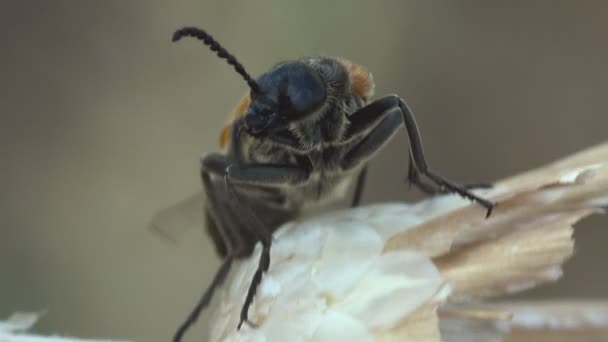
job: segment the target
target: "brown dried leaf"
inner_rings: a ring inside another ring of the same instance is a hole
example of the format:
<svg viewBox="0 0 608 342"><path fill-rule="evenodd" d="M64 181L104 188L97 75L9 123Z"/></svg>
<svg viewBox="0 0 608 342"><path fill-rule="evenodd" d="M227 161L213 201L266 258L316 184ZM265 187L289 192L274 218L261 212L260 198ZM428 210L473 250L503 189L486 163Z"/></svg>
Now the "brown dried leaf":
<svg viewBox="0 0 608 342"><path fill-rule="evenodd" d="M441 332L443 341L484 341L508 341L512 342L527 341L543 342L576 341L608 341L608 301L602 300L544 300L535 301L494 302L490 304L476 305L467 304L455 305L440 308L439 313Z"/></svg>
<svg viewBox="0 0 608 342"><path fill-rule="evenodd" d="M547 341L608 341L608 302L600 300L580 300L554 301L528 301L493 303L492 307L498 310L504 310L513 313L510 332L506 341L534 341L538 342Z"/></svg>
<svg viewBox="0 0 608 342"><path fill-rule="evenodd" d="M413 311L393 328L387 331L375 331L374 334L378 342L405 341L427 341L432 342L441 340L441 336L439 328L439 319L437 315L437 308L446 301L447 296L451 293L451 288L445 283L433 297L433 298Z"/></svg>
<svg viewBox="0 0 608 342"><path fill-rule="evenodd" d="M538 189L540 184L544 183L559 182L565 173L564 170L575 170L582 167L599 163L604 163L608 162L608 143L605 142L599 145L588 148L584 150L580 151L575 154L540 167L505 179L498 183L499 188L503 188L510 193L519 193L533 191Z"/></svg>
<svg viewBox="0 0 608 342"><path fill-rule="evenodd" d="M553 163L545 167L521 174L496 183L495 188L489 191L479 192L484 196L499 202L489 220L484 218L485 209L475 203L450 212L392 237L385 245L385 250L400 249L414 249L432 257L441 255L449 251L455 241L471 242L477 238L482 239L520 220L528 220L532 217L537 217L542 213L589 207L608 206L608 142L575 155Z"/></svg>
<svg viewBox="0 0 608 342"><path fill-rule="evenodd" d="M402 249L415 250L433 258L445 278L452 281L454 288L454 299L466 299L471 297L503 294L517 291L560 278L562 262L571 255L573 247L571 226L582 218L608 206L608 142L544 167L497 183L494 189L487 191L483 195L499 202L489 220L484 218L484 209L474 204L456 209L397 234L386 242L385 251Z"/></svg>
<svg viewBox="0 0 608 342"><path fill-rule="evenodd" d="M588 215L593 210L583 209L568 213L549 214L537 220L522 223L511 232L490 240L482 240L465 246L451 253L438 257L434 261L445 279L452 282L454 289L452 298L458 300L468 299L472 297L487 296L520 291L529 288L533 287L537 284L555 280L561 276L560 265L573 253L572 226L580 217Z"/></svg>
<svg viewBox="0 0 608 342"><path fill-rule="evenodd" d="M419 308L408 316L408 319L398 325L389 332L375 334L377 342L406 341L426 341L433 342L441 340L440 333L438 327L438 318L436 312L437 305L425 305Z"/></svg>
<svg viewBox="0 0 608 342"><path fill-rule="evenodd" d="M503 341L510 328L511 313L490 308L458 305L450 305L447 307L442 307L439 312L441 337L444 342L498 342Z"/></svg>

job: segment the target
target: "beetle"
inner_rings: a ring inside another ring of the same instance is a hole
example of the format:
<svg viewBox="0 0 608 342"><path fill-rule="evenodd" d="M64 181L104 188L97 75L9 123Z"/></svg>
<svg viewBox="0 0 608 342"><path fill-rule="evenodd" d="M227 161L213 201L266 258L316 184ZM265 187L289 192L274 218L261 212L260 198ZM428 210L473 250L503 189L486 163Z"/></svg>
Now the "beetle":
<svg viewBox="0 0 608 342"><path fill-rule="evenodd" d="M264 273L269 269L272 234L280 225L297 217L304 208L333 201L343 196L351 183L355 182L355 190L351 205L358 206L366 178L367 164L397 132L404 125L409 139L409 164L407 177L412 184L429 193L445 192L458 194L485 207L487 218L496 204L474 194L469 189L484 184L462 185L455 183L432 171L427 164L419 131L414 116L405 101L397 95L389 95L373 101L374 85L372 74L364 67L342 58L322 57L307 57L279 63L256 79L251 77L240 62L204 30L194 27L185 27L176 31L171 39L175 42L185 37L197 38L228 63L247 83L249 91L239 102L221 133L220 142L223 152L208 154L201 158L200 172L206 201L205 208L206 229L223 261L212 282L188 317L175 333L173 341L178 342L211 300L215 288L224 281L233 260L251 255L255 244L260 242L262 246L261 256L241 310L238 328L247 321L248 311Z"/></svg>

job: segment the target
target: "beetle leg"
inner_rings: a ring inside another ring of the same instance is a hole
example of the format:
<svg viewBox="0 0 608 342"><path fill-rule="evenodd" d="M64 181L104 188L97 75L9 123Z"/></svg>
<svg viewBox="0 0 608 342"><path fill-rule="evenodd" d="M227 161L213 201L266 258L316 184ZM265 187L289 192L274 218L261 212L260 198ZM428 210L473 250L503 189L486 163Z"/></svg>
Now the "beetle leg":
<svg viewBox="0 0 608 342"><path fill-rule="evenodd" d="M207 208L205 212L207 223L207 228L219 253L224 259L219 269L217 270L212 282L204 292L197 304L190 313L184 322L180 325L173 338L173 342L180 342L187 331L198 319L202 311L209 303L217 286L222 284L229 270L236 251L240 246L233 246L234 236L234 232L230 230L230 227L234 227L235 223L232 219L235 216L229 211L229 207L225 205L226 200L222 194L222 189L217 188L223 183L213 183L210 176L210 171L214 171L214 166L219 166L223 163L227 165L228 161L224 156L215 154L206 157L201 160L201 178L207 202L206 204Z"/></svg>
<svg viewBox="0 0 608 342"><path fill-rule="evenodd" d="M353 197L351 204L351 208L353 208L359 206L365 184L367 177L367 165L365 165L360 172L357 178L357 180Z"/></svg>
<svg viewBox="0 0 608 342"><path fill-rule="evenodd" d="M272 243L272 233L255 213L245 198L244 199L234 185L262 186L267 187L278 187L286 185L300 185L305 183L309 177L309 172L303 168L285 165L270 165L262 164L240 165L233 164L226 168L225 176L224 176L226 187L233 200L231 203L238 203L241 215L245 216L246 221L249 222L249 228L256 236L262 244L262 251L260 256L259 263L248 290L245 301L241 310L240 321L237 328L240 328L243 322L248 321L248 310L253 300L256 290L262 279L263 274L269 269L270 259L270 250Z"/></svg>
<svg viewBox="0 0 608 342"><path fill-rule="evenodd" d="M429 194L433 194L449 192L447 189L440 189L435 186L423 181L418 170L417 170L410 154L409 157L408 174L407 179L409 183L414 185L420 190L425 193ZM479 182L480 183L465 183L461 185L466 189L492 188L494 186L492 184Z"/></svg>
<svg viewBox="0 0 608 342"><path fill-rule="evenodd" d="M423 192L427 194L435 194L440 192L438 188L431 184L426 183L421 179L420 174L416 168L412 158L411 154L409 154L409 158L408 171L407 180L411 186L413 185Z"/></svg>
<svg viewBox="0 0 608 342"><path fill-rule="evenodd" d="M227 167L225 171L225 177L229 180L229 184L238 185L258 186L269 187L296 186L304 184L308 179L309 175L309 171L301 167L278 164L248 164L242 165L234 164Z"/></svg>
<svg viewBox="0 0 608 342"><path fill-rule="evenodd" d="M195 307L184 322L180 325L173 338L173 342L180 342L186 332L197 320L202 311L209 303L212 298L215 288L223 283L224 280L230 269L233 258L229 256L224 259L220 267L216 273L212 282L203 294L203 295Z"/></svg>
<svg viewBox="0 0 608 342"><path fill-rule="evenodd" d="M495 205L495 203L475 195L464 186L455 183L434 172L429 169L425 159L420 133L416 124L413 114L405 102L400 97L394 96L398 101L398 105L401 110L405 126L407 130L410 143L410 151L414 165L420 173L424 175L439 186L441 190L456 193L463 197L476 202L486 208L486 217L490 216Z"/></svg>
<svg viewBox="0 0 608 342"><path fill-rule="evenodd" d="M391 96L387 96L371 103L352 114L349 118L350 124L345 135L344 145L356 139L361 139L368 134L388 116L400 116L400 110ZM415 167L410 153L409 159L408 172L408 181L417 187L422 191L429 194L433 194L438 192L437 186L432 185L424 182L420 179L418 170ZM397 126L401 126L400 122ZM359 192L356 189L355 193Z"/></svg>
<svg viewBox="0 0 608 342"><path fill-rule="evenodd" d="M390 97L385 97L370 103L352 114L348 118L350 122L346 132L344 142L348 143L357 138L360 138L364 136L377 126L387 117L399 112L399 108L395 106Z"/></svg>
<svg viewBox="0 0 608 342"><path fill-rule="evenodd" d="M419 173L425 176L439 187L440 192L452 192L478 203L487 209L486 218L490 215L495 204L472 193L467 187L455 183L430 170L426 162L419 130L412 112L401 98L395 95L389 95L372 103L351 115L352 128L352 136L364 136L360 142L348 152L343 162L344 169L352 168L370 159L392 136L399 125L404 124L408 134L411 160L415 169ZM374 128L370 132L368 127L375 124ZM395 113L400 114L400 121ZM410 169L409 176L414 173ZM398 107L399 111L393 109ZM360 111L366 115L359 114Z"/></svg>
<svg viewBox="0 0 608 342"><path fill-rule="evenodd" d="M399 110L393 110L388 113L373 129L365 134L359 143L350 149L344 156L342 163L343 171L351 170L369 161L392 137L402 125L402 119Z"/></svg>

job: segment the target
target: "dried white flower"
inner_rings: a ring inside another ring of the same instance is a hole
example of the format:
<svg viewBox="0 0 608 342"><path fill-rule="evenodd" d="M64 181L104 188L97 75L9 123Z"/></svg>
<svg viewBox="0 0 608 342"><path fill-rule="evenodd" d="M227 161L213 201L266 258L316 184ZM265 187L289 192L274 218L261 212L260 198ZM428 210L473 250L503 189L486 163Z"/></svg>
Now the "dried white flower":
<svg viewBox="0 0 608 342"><path fill-rule="evenodd" d="M32 327L39 318L39 314L35 313L15 313L5 321L0 321L0 342L113 342L109 340L92 340L58 336L44 336L31 334L26 332L28 330Z"/></svg>
<svg viewBox="0 0 608 342"><path fill-rule="evenodd" d="M472 304L471 300L520 291L559 278L563 261L573 252L572 225L583 217L608 209L608 143L541 168L497 183L493 189L480 193L500 203L490 219L484 219L485 210L455 196L439 196L413 205L387 204L359 208L286 224L275 233L270 265L248 314L257 327L244 326L240 331L236 330L241 307L260 254L259 245L250 258L235 262L225 282L217 291L209 308L208 341L500 341L507 333L510 341L537 339L541 336L553 341L567 340L573 336L590 340L608 340L608 303L565 302ZM72 338L36 336L25 332L36 320L36 314L20 314L0 323L0 342L68 342L87 341Z"/></svg>
<svg viewBox="0 0 608 342"><path fill-rule="evenodd" d="M210 306L209 341L386 341L397 340L440 341L439 318L453 323L444 333L456 330L463 318L479 322L508 320L509 315L500 313L478 315L465 306L437 311L439 306L448 302L466 302L471 299L520 291L560 277L562 262L573 253L572 224L587 215L597 212L608 205L608 143L543 168L499 182L493 189L479 193L499 202L491 218L484 219L484 209L454 196L439 196L414 205L386 204L359 208L286 224L277 231L273 244L270 270L265 275L248 315L256 327L244 326L237 332L240 309L259 258L260 245L250 258L235 263L224 284L218 289ZM448 336L442 336L446 340L459 340Z"/></svg>
<svg viewBox="0 0 608 342"><path fill-rule="evenodd" d="M216 294L211 309L214 313L210 323L211 341L247 341L251 340L270 341L284 340L288 336L291 341L337 341L351 339L370 341L395 327L406 317L425 304L438 303L444 300L451 291L430 259L415 251L407 250L382 253L386 241L397 223L403 228L403 218L408 218L412 226L427 219L437 212L419 207L400 204L367 207L337 213L306 221L289 223L276 233L271 254L272 268L265 276L250 312L250 318L258 327L243 326L240 331L236 331L242 299L257 265L260 248L248 259L235 264L224 286ZM461 201L454 197L449 201L456 205Z"/></svg>

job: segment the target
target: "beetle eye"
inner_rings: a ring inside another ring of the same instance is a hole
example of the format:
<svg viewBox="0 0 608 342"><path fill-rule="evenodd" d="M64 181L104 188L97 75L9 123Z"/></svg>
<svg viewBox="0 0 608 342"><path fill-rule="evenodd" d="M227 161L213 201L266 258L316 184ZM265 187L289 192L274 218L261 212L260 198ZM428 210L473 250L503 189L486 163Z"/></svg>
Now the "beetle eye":
<svg viewBox="0 0 608 342"><path fill-rule="evenodd" d="M325 90L320 79L319 79L310 73L305 73L290 81L287 90L287 96L291 105L292 109L301 114L307 113L315 109L322 104L325 98Z"/></svg>

